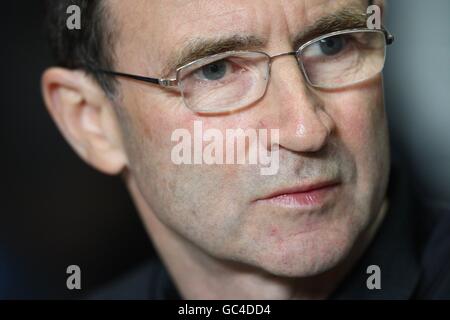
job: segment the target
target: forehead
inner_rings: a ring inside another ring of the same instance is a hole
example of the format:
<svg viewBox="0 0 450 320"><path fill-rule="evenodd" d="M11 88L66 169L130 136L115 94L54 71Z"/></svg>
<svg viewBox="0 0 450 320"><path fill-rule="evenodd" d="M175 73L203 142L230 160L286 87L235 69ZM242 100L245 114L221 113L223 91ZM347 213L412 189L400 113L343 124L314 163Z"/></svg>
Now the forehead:
<svg viewBox="0 0 450 320"><path fill-rule="evenodd" d="M128 1L116 0L108 1L108 5L116 25L115 30L119 32L116 43L116 53L118 57L118 64L125 67L124 60L128 64L135 62L144 67L145 61L152 61L151 71L158 72L157 63L162 62L175 51L182 50L186 43L193 38L207 38L237 34L246 34L268 39L272 43L291 39L297 34L323 16L331 14L345 7L357 7L364 11L367 6L368 0L282 0L278 1L268 0L228 0L224 1L210 0L132 0Z"/></svg>

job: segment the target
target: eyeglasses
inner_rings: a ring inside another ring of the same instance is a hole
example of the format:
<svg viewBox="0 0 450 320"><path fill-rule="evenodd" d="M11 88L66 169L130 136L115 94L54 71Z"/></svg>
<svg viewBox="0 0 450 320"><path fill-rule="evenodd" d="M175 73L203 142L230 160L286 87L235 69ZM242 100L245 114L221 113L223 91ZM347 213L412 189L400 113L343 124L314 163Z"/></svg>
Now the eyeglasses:
<svg viewBox="0 0 450 320"><path fill-rule="evenodd" d="M353 85L368 80L382 71L385 62L386 46L392 43L394 38L387 30L361 29L351 29L333 32L316 38L307 42L301 46L296 51L283 53L271 56L263 52L255 51L229 51L209 56L193 61L178 68L174 79L159 79L95 68L94 72L130 78L155 84L164 87L178 87L186 106L193 111L199 113L213 113L230 112L250 105L264 96L269 82L272 61L277 57L292 55L296 57L300 69L307 83L313 87L325 89L337 89Z"/></svg>

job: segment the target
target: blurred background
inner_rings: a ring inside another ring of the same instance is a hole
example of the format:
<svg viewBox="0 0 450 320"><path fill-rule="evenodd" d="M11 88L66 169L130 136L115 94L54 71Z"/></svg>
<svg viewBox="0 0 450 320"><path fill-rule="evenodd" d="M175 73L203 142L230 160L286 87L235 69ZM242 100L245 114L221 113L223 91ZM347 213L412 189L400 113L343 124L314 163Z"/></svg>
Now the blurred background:
<svg viewBox="0 0 450 320"><path fill-rule="evenodd" d="M57 130L46 111L40 93L40 74L52 63L43 29L44 5L39 1L5 1L0 11L1 19L1 107L2 185L0 209L0 299L61 298L74 298L91 291L152 256L154 252L130 199L119 178L102 175L84 164L69 147ZM385 76L386 104L390 120L392 151L401 156L403 165L414 172L414 186L425 196L432 197L444 206L450 205L450 0L390 0L386 25L397 39L389 48ZM72 264L79 265L82 271L82 291L66 289L66 267Z"/></svg>

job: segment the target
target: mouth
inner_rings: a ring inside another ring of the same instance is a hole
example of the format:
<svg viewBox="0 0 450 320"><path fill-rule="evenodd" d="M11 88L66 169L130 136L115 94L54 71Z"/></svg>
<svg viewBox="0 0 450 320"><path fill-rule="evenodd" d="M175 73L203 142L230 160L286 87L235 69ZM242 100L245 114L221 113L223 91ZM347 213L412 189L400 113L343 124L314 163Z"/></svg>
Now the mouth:
<svg viewBox="0 0 450 320"><path fill-rule="evenodd" d="M335 194L340 184L340 182L336 180L328 180L326 181L318 181L275 191L267 196L256 200L255 202L268 205L292 208L313 208L322 206L328 198Z"/></svg>

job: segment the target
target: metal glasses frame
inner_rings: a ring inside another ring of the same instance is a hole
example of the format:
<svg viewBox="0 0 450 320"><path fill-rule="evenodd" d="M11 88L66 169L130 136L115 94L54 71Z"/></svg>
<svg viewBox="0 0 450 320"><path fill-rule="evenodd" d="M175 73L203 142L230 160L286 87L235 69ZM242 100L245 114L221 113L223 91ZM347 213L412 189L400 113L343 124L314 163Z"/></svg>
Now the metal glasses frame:
<svg viewBox="0 0 450 320"><path fill-rule="evenodd" d="M379 32L384 34L386 42L386 46L392 44L394 40L394 36L389 31L383 27L382 29L357 28L341 30L325 34L308 41L300 46L296 51L281 53L271 56L264 52L260 51L228 51L208 56L207 58L214 58L215 56L224 55L225 53L234 54L234 53L251 52L260 53L266 55L269 59L269 76L271 67L272 60L278 57L289 55L293 55L297 58L303 74L308 83L309 84L314 87L323 87L318 85L314 85L310 80L303 66L302 56L302 52L311 44L330 37L346 34L360 32ZM180 84L179 75L182 70L206 58L200 58L186 64L176 69L176 77L171 79L163 78L155 78L121 72L96 68L89 68L94 72L115 76L125 77L158 85L162 87L176 87Z"/></svg>

